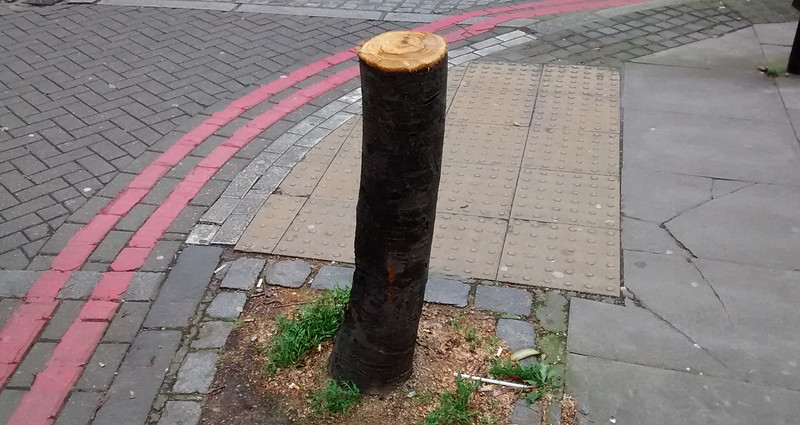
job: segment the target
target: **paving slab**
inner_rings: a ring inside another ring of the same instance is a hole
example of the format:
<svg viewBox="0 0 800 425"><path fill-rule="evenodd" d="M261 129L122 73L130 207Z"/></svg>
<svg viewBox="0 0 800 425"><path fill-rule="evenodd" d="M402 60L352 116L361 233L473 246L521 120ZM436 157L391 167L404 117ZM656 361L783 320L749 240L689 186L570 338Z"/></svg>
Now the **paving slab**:
<svg viewBox="0 0 800 425"><path fill-rule="evenodd" d="M512 166L519 166L526 148L526 127L518 126L496 125L467 122L447 122L445 128L445 139L443 151L443 163L461 163Z"/></svg>
<svg viewBox="0 0 800 425"><path fill-rule="evenodd" d="M754 25L753 28L761 44L765 44L791 46L793 42L797 26L797 22L790 22L786 23L782 23L760 24Z"/></svg>
<svg viewBox="0 0 800 425"><path fill-rule="evenodd" d="M429 278L426 284L424 297L424 301L428 302L451 305L463 307L467 305L470 289L470 285L461 282L457 280L440 278Z"/></svg>
<svg viewBox="0 0 800 425"><path fill-rule="evenodd" d="M234 289L249 290L254 286L259 275L264 267L266 260L253 258L241 258L234 261L227 272L220 286L227 289Z"/></svg>
<svg viewBox="0 0 800 425"><path fill-rule="evenodd" d="M516 220L511 223L509 232L506 238L498 276L500 281L609 295L616 295L619 291L619 232L615 230Z"/></svg>
<svg viewBox="0 0 800 425"><path fill-rule="evenodd" d="M89 361L86 365L81 377L74 388L89 391L106 391L110 385L116 374L116 372L129 348L129 344L108 344L104 343L98 345L94 353Z"/></svg>
<svg viewBox="0 0 800 425"><path fill-rule="evenodd" d="M524 400L516 400L514 403L510 421L511 425L519 425L540 424L542 416L541 413L541 408L539 404L529 404Z"/></svg>
<svg viewBox="0 0 800 425"><path fill-rule="evenodd" d="M569 301L562 295L553 291L549 291L544 294L543 299L539 299L534 309L535 315L540 325L545 330L549 332L566 332L567 328L567 308Z"/></svg>
<svg viewBox="0 0 800 425"><path fill-rule="evenodd" d="M761 184L757 184L720 198L708 202L675 218L667 224L667 228L689 249L701 258L723 260L738 263L793 269L797 267L800 248L800 224L797 220L797 211L800 211L800 191L795 187ZM731 229L737 229L734 233Z"/></svg>
<svg viewBox="0 0 800 425"><path fill-rule="evenodd" d="M579 424L620 423L650 425L662 424L666 417L671 422L691 425L708 423L739 425L762 423L786 425L793 424L800 413L799 393L795 391L643 366L572 354L569 358L566 379L566 390L578 400L579 408L588 413L579 416Z"/></svg>
<svg viewBox="0 0 800 425"><path fill-rule="evenodd" d="M695 120L703 119L708 116L787 123L788 119L774 82L757 71L751 73L631 63L625 63L625 70L623 106L627 121L632 120L628 116L631 110L654 110L668 112L678 112L689 115L698 115ZM717 125L717 129L724 130L724 126ZM633 118L634 124L639 121ZM747 96L740 95L748 92Z"/></svg>
<svg viewBox="0 0 800 425"><path fill-rule="evenodd" d="M247 294L240 292L220 292L214 299L206 310L206 314L211 317L219 318L237 319L242 312L247 299Z"/></svg>
<svg viewBox="0 0 800 425"><path fill-rule="evenodd" d="M164 413L158 423L160 425L196 425L200 420L202 409L202 403L193 401L168 401L166 404Z"/></svg>
<svg viewBox="0 0 800 425"><path fill-rule="evenodd" d="M22 399L26 392L23 390L5 389L0 392L0 421L6 423L8 419L14 411Z"/></svg>
<svg viewBox="0 0 800 425"><path fill-rule="evenodd" d="M690 253L678 245L677 241L664 229L657 224L629 218L622 218L622 250L639 251L659 254L676 255L685 257L689 257Z"/></svg>
<svg viewBox="0 0 800 425"><path fill-rule="evenodd" d="M139 331L151 307L151 302L125 302L119 308L103 337L103 341L108 342L129 342L133 340Z"/></svg>
<svg viewBox="0 0 800 425"><path fill-rule="evenodd" d="M311 272L311 265L305 261L297 260L284 260L268 265L264 273L266 284L275 285L293 288L297 288L303 285Z"/></svg>
<svg viewBox="0 0 800 425"><path fill-rule="evenodd" d="M735 118L706 116L679 112L664 112L649 110L630 110L626 111L623 161L633 169L646 168L651 171L663 171L678 174L757 182L800 184L800 157L795 146L797 138L789 124L753 120L749 117ZM738 89L759 93L758 88ZM629 170L627 165L623 170L623 177ZM781 108L780 114L785 116L786 112ZM711 110L718 106L708 105Z"/></svg>
<svg viewBox="0 0 800 425"><path fill-rule="evenodd" d="M733 180L714 179L712 185L712 198L718 198L742 189L755 183L745 181Z"/></svg>
<svg viewBox="0 0 800 425"><path fill-rule="evenodd" d="M326 199L317 199L313 198L308 199L277 245L273 252L280 255L332 260L351 263L354 261L354 252L353 243L355 232L355 224L356 204L352 202L335 201Z"/></svg>
<svg viewBox="0 0 800 425"><path fill-rule="evenodd" d="M2 270L0 273L0 297L22 297L27 293L29 288L36 280L40 273L32 271Z"/></svg>
<svg viewBox="0 0 800 425"><path fill-rule="evenodd" d="M95 412L102 402L103 394L96 392L91 392L73 391L67 400L58 417L55 422L56 425L83 425L91 422Z"/></svg>
<svg viewBox="0 0 800 425"><path fill-rule="evenodd" d="M352 285L353 276L354 272L354 268L350 267L337 266L333 265L325 265L319 269L311 284L311 289L333 289L337 287L344 289L349 289Z"/></svg>
<svg viewBox="0 0 800 425"><path fill-rule="evenodd" d="M710 200L712 196L712 179L657 171L652 171L632 166L623 169L623 178L626 182L622 187L622 209L624 216L657 224L664 223L679 214Z"/></svg>
<svg viewBox="0 0 800 425"><path fill-rule="evenodd" d="M203 394L207 392L213 380L216 370L216 364L219 356L216 353L208 351L200 351L187 354L182 366L178 373L177 379L173 387L173 392L185 394L199 393Z"/></svg>
<svg viewBox="0 0 800 425"><path fill-rule="evenodd" d="M775 81L777 84L779 92L787 109L794 110L800 109L800 79L790 77L788 78L776 78Z"/></svg>
<svg viewBox="0 0 800 425"><path fill-rule="evenodd" d="M64 300L60 302L55 314L51 318L42 332L40 336L41 339L59 341L64 334L78 316L84 304L83 301Z"/></svg>
<svg viewBox="0 0 800 425"><path fill-rule="evenodd" d="M186 327L202 297L218 264L222 249L215 247L203 247L189 246L181 253L175 266L169 274L160 291L144 323L144 327Z"/></svg>
<svg viewBox="0 0 800 425"><path fill-rule="evenodd" d="M503 341L512 352L525 348L536 348L536 334L534 325L530 323L519 320L509 319L499 319L497 323L496 332L497 336Z"/></svg>
<svg viewBox="0 0 800 425"><path fill-rule="evenodd" d="M618 133L591 132L571 130L532 127L528 135L523 162L523 166L538 169L567 172L614 175L619 175L620 171L620 138Z"/></svg>
<svg viewBox="0 0 800 425"><path fill-rule="evenodd" d="M181 337L181 331L144 331L138 335L120 368L117 377L109 389L105 403L97 412L93 424L130 425L145 423L155 397L178 347Z"/></svg>
<svg viewBox="0 0 800 425"><path fill-rule="evenodd" d="M450 275L479 278L492 280L496 278L501 255L503 242L508 226L508 221L497 218L474 217L458 214L449 214L437 213L433 238L430 267L431 271Z"/></svg>
<svg viewBox="0 0 800 425"><path fill-rule="evenodd" d="M139 272L134 275L131 281L128 288L122 296L122 300L127 301L151 301L156 298L159 288L164 279L164 273Z"/></svg>
<svg viewBox="0 0 800 425"><path fill-rule="evenodd" d="M752 71L765 64L765 57L755 30L751 27L715 38L708 39L662 51L634 59L633 62L709 69Z"/></svg>
<svg viewBox="0 0 800 425"><path fill-rule="evenodd" d="M284 195L271 195L257 213L237 244L236 249L241 251L272 253L306 201L306 198Z"/></svg>
<svg viewBox="0 0 800 425"><path fill-rule="evenodd" d="M22 362L18 365L14 373L8 380L8 385L12 387L20 387L29 388L32 384L36 375L44 369L46 363L52 355L56 347L56 343L48 342L38 342L32 346Z"/></svg>
<svg viewBox="0 0 800 425"><path fill-rule="evenodd" d="M526 316L531 313L532 297L526 290L511 288L480 285L476 288L475 303L476 308L497 312L514 314Z"/></svg>
<svg viewBox="0 0 800 425"><path fill-rule="evenodd" d="M566 349L571 353L683 372L726 378L738 379L739 376L701 347L654 314L642 308L625 307L577 298L572 298L570 309L570 326Z"/></svg>
<svg viewBox="0 0 800 425"><path fill-rule="evenodd" d="M624 257L624 264L626 287L651 311L694 340L710 333L729 333L734 329L728 315L713 289L694 265L686 259L675 256L626 251Z"/></svg>
<svg viewBox="0 0 800 425"><path fill-rule="evenodd" d="M7 322L16 310L24 301L20 299L3 298L5 299L0 299L0 328L4 327Z"/></svg>
<svg viewBox="0 0 800 425"><path fill-rule="evenodd" d="M514 196L514 205L511 214L512 218L569 225L615 229L619 229L620 186L618 177L566 172L557 172L522 168Z"/></svg>
<svg viewBox="0 0 800 425"><path fill-rule="evenodd" d="M62 299L87 299L95 285L100 279L103 273L91 271L74 271L58 294L58 297Z"/></svg>
<svg viewBox="0 0 800 425"><path fill-rule="evenodd" d="M201 323L197 339L190 344L194 348L221 348L224 346L228 336L234 327L234 323L227 321L210 321Z"/></svg>

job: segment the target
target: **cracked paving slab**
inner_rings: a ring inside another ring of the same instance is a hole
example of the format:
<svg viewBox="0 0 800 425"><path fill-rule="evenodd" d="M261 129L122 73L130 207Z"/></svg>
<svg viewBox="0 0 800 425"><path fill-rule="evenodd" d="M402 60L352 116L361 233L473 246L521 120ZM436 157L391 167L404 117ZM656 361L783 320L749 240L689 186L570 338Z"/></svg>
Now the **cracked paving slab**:
<svg viewBox="0 0 800 425"><path fill-rule="evenodd" d="M663 171L679 174L735 180L799 185L800 181L800 158L797 147L797 140L791 125L787 123L756 120L752 117L717 117L679 112L667 112L648 110L643 104L640 108L626 108L625 113L623 164L623 180L629 164L657 171ZM763 89L756 87L726 87L719 90L749 90L755 93L762 93ZM650 79L646 84L659 85L660 79ZM716 109L718 105L705 102L708 109ZM779 96L776 100L771 97L763 102L781 102ZM785 109L775 113L786 115ZM758 109L758 104L750 106Z"/></svg>
<svg viewBox="0 0 800 425"><path fill-rule="evenodd" d="M701 347L676 330L666 322L644 308L626 307L575 298L571 301L569 324L570 330L567 349L571 353L578 354L678 371L724 378L738 378L739 376L717 360ZM603 326L596 325L603 322Z"/></svg>
<svg viewBox="0 0 800 425"><path fill-rule="evenodd" d="M776 185L758 184L743 189L723 197L715 199L680 215L666 224L671 233L698 257L747 264L794 269L798 267L798 252L800 252L800 224L797 219L797 213L800 209L800 192L794 187Z"/></svg>
<svg viewBox="0 0 800 425"><path fill-rule="evenodd" d="M624 216L659 224L668 221L679 214L712 199L712 180L708 178L649 171L643 168L625 167L622 172L624 183L622 187L622 208Z"/></svg>
<svg viewBox="0 0 800 425"><path fill-rule="evenodd" d="M579 401L579 410L586 413L579 416L579 424L601 424L612 423L650 425L663 424L667 417L669 423L742 425L759 424L794 424L800 415L800 392L706 376L702 376L580 355L569 354L566 380L567 391Z"/></svg>
<svg viewBox="0 0 800 425"><path fill-rule="evenodd" d="M800 324L800 316L792 306L800 301L800 289L796 286L800 273L704 260L694 260L697 264L678 257L634 252L625 252L626 286L648 310L705 349L717 359L741 376L740 380L800 390L800 347L792 333Z"/></svg>

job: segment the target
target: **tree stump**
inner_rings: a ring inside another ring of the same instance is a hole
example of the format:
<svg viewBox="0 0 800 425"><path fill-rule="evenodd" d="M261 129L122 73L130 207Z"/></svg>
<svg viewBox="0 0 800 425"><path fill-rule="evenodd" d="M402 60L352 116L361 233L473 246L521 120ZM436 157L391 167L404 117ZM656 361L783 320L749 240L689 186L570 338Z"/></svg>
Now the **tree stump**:
<svg viewBox="0 0 800 425"><path fill-rule="evenodd" d="M329 372L334 378L354 381L363 392L379 393L390 389L410 376L429 265L442 156L446 107L447 42L439 35L408 31L393 31L376 36L359 47L363 110L362 164L355 237L355 269L349 304L329 361Z"/></svg>

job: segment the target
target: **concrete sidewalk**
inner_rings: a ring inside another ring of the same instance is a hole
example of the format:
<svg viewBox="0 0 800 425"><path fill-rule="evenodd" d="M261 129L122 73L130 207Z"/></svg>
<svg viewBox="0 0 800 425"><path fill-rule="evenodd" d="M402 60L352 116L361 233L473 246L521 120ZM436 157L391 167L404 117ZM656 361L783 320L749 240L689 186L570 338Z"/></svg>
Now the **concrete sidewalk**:
<svg viewBox="0 0 800 425"><path fill-rule="evenodd" d="M800 79L783 75L796 24L762 24L730 34L643 57L624 65L623 92L622 246L623 250L625 307L572 298L570 316L568 389L581 405L581 423L656 424L788 424L800 421L800 342L798 338L800 291L800 151L796 130L800 124ZM761 64L781 70L779 78L769 78L756 70Z"/></svg>

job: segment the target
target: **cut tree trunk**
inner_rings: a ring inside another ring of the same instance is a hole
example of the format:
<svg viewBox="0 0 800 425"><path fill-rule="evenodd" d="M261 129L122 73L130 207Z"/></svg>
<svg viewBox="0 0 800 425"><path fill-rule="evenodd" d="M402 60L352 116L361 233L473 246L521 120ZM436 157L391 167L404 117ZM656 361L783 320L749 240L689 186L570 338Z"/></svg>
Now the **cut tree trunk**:
<svg viewBox="0 0 800 425"><path fill-rule="evenodd" d="M363 392L385 392L411 375L414 350L428 272L441 167L446 106L447 46L445 39L433 34L397 30L374 37L359 48L363 110L363 132L361 177L357 214L355 242L355 270L349 304L329 362L329 371L334 378L354 381Z"/></svg>

